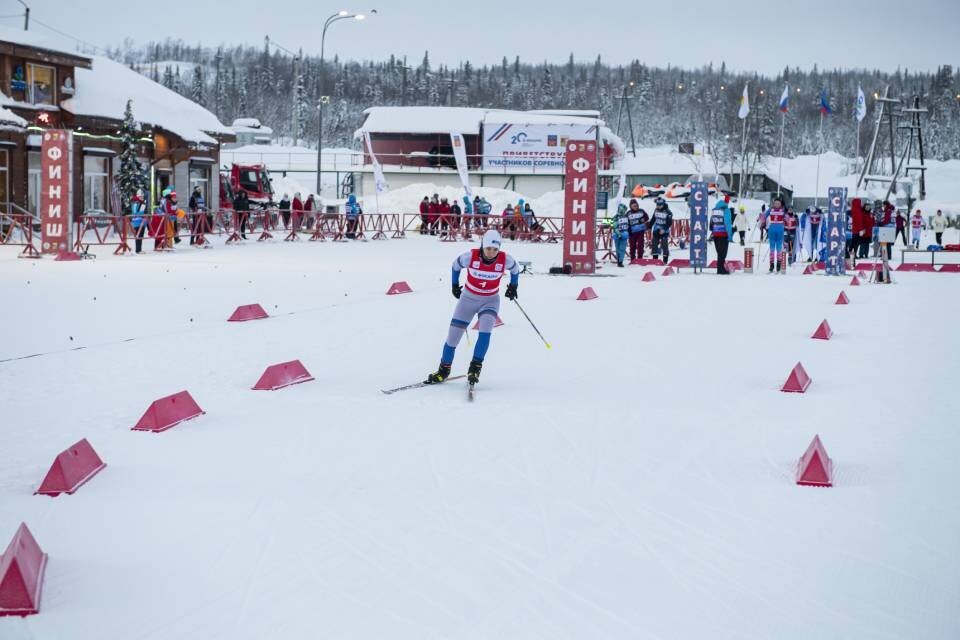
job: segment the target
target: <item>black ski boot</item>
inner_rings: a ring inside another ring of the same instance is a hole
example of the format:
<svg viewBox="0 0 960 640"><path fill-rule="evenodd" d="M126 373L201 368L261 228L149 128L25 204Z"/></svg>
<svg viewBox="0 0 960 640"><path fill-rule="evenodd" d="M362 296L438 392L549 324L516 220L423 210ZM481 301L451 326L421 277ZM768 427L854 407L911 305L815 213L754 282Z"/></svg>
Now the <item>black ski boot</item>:
<svg viewBox="0 0 960 640"><path fill-rule="evenodd" d="M424 382L426 384L436 384L444 382L449 376L451 372L451 364L441 363L437 371L434 373L429 374Z"/></svg>
<svg viewBox="0 0 960 640"><path fill-rule="evenodd" d="M477 360L473 359L468 367L467 378L469 385L475 385L479 380L479 376L481 371L482 365L482 361Z"/></svg>

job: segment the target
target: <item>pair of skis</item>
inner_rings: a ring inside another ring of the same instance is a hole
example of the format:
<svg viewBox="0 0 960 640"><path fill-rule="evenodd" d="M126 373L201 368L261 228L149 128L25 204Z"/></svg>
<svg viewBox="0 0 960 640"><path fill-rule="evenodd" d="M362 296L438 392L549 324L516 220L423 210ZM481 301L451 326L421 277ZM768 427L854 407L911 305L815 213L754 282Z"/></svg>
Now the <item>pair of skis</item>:
<svg viewBox="0 0 960 640"><path fill-rule="evenodd" d="M432 386L438 383L429 383L424 381L421 382L405 385L391 389L381 390L385 395L390 395L394 393L428 386ZM473 401L475 396L475 384L468 384L468 400ZM461 375L452 376L448 377L446 381L456 380L466 378L466 375L461 374Z"/></svg>

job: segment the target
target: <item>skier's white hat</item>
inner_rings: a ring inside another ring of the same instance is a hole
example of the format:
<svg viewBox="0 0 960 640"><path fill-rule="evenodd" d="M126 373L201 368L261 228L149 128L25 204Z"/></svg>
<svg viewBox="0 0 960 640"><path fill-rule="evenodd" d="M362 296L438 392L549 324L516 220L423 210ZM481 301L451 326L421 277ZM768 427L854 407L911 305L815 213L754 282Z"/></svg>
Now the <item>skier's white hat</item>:
<svg viewBox="0 0 960 640"><path fill-rule="evenodd" d="M501 235L496 229L489 229L484 234L481 243L481 248L490 247L495 247L499 250L501 246Z"/></svg>

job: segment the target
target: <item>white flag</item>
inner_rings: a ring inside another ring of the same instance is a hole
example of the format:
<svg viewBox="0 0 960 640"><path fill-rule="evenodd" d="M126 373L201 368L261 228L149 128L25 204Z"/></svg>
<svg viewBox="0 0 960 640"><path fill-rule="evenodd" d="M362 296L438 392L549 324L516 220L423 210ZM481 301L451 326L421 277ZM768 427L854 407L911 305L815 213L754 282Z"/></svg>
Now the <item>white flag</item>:
<svg viewBox="0 0 960 640"><path fill-rule="evenodd" d="M745 84L742 96L740 101L740 105L738 115L739 119L745 119L748 115L750 110L749 106L748 89L748 84Z"/></svg>
<svg viewBox="0 0 960 640"><path fill-rule="evenodd" d="M363 134L372 163L373 167L377 193L383 193L389 189L389 185L386 180L380 164L373 151L372 143L370 137L369 132L364 131Z"/></svg>
<svg viewBox="0 0 960 640"><path fill-rule="evenodd" d="M450 132L450 137L457 168L461 181L463 187L468 197L472 198L473 194L469 184L469 179L468 168L465 150L465 142L462 134Z"/></svg>
<svg viewBox="0 0 960 640"><path fill-rule="evenodd" d="M866 115L867 110L866 108L865 97L861 87L858 85L857 99L855 107L855 116L858 122L862 121L862 120Z"/></svg>

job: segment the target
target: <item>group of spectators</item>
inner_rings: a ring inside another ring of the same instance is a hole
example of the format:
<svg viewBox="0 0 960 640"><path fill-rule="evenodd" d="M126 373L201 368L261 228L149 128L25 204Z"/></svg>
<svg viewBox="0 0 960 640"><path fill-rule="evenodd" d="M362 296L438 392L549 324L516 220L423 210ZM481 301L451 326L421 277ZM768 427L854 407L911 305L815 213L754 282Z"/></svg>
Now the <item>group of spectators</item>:
<svg viewBox="0 0 960 640"><path fill-rule="evenodd" d="M880 255L879 230L883 227L891 227L895 229L894 243L886 244L889 259L897 239L901 240L904 246L911 246L915 249L920 249L921 238L923 230L929 228L935 233L935 244L923 248L943 248L943 234L947 226L947 219L939 208L928 224L919 208L907 220L904 210L898 210L890 201L878 201L870 202L854 202L847 212L846 255L850 258L866 258ZM906 233L908 225L911 231L909 242ZM872 256L870 250L873 246Z"/></svg>
<svg viewBox="0 0 960 640"><path fill-rule="evenodd" d="M291 219L296 224L309 228L313 225L316 214L319 208L314 194L309 194L305 201L302 197L300 192L295 192L292 201L288 193L284 193L278 205L280 216L283 224L284 230L289 230L291 225Z"/></svg>
<svg viewBox="0 0 960 640"><path fill-rule="evenodd" d="M462 198L462 206L456 199L452 203L446 198L434 193L432 197L425 195L419 206L419 211L421 220L420 231L421 235L446 235L452 229L468 228L486 229L490 224L492 206L486 199L478 195L471 200L466 194ZM521 199L515 204L507 204L501 214L500 228L503 235L515 239L523 232L538 231L541 227L530 204Z"/></svg>

